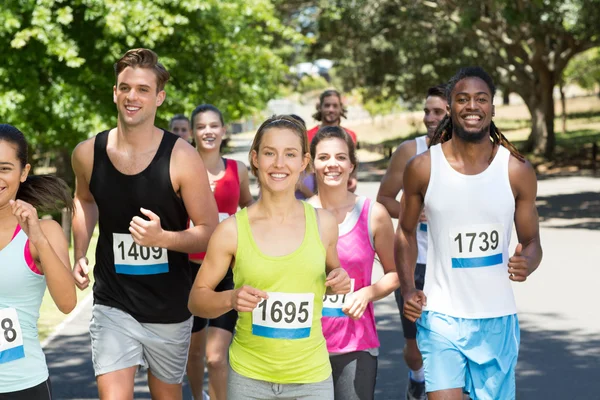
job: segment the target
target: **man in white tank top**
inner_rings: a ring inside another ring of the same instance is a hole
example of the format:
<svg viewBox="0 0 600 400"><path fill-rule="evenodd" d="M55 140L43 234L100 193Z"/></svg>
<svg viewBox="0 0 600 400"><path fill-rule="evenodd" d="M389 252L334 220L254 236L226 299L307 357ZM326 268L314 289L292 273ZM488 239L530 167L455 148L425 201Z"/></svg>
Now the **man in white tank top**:
<svg viewBox="0 0 600 400"><path fill-rule="evenodd" d="M440 122L448 114L445 85L439 85L428 89L424 109L423 122L427 130L427 134L412 140L404 141L395 151L390 159L390 163L381 183L376 200L385 206L392 218L399 218L400 202L396 199L403 186L403 175L406 164L413 157L426 151L433 135ZM405 341L405 345L403 350L405 362L409 368L409 377L406 392L406 400L426 400L422 357L416 342L416 335L417 329L415 323L404 317L402 310L403 299L399 288L394 293L399 308ZM418 254L414 277L416 288L423 290L427 256L427 223L424 213L422 213L417 231Z"/></svg>
<svg viewBox="0 0 600 400"><path fill-rule="evenodd" d="M397 235L397 264L404 296L404 315L417 323L417 342L423 358L429 400L462 400L464 391L473 399L515 399L515 369L518 355L519 331L515 302L510 281L523 282L539 265L542 257L537 210L535 204L537 182L534 170L493 124L495 86L489 75L479 67L462 68L449 82L447 92L450 116L442 121L431 140L430 150L408 161L404 175L404 194L401 200L401 219ZM417 253L416 231L423 206L428 220L428 254L424 291L415 289L413 276ZM519 242L512 257L507 253L514 220Z"/></svg>

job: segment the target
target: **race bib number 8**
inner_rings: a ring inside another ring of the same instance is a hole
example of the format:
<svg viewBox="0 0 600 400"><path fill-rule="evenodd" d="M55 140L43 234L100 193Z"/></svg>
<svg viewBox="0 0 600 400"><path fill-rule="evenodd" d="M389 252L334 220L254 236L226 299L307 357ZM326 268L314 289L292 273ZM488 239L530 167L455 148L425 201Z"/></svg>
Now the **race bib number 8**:
<svg viewBox="0 0 600 400"><path fill-rule="evenodd" d="M118 274L133 275L149 275L167 273L169 270L168 257L168 253L166 249L158 247L146 247L136 244L130 234L125 234L113 233L113 246L115 270Z"/></svg>
<svg viewBox="0 0 600 400"><path fill-rule="evenodd" d="M342 295L324 295L323 300L323 308L322 317L348 317L342 310L343 307L347 299L350 299L351 294L354 292L354 286L355 280L351 278L351 288L350 293Z"/></svg>
<svg viewBox="0 0 600 400"><path fill-rule="evenodd" d="M0 364L8 363L8 362L23 358L25 357L22 333L16 309L11 308L0 309Z"/></svg>
<svg viewBox="0 0 600 400"><path fill-rule="evenodd" d="M269 298L262 300L252 313L252 335L276 339L300 339L309 337L312 324L314 300L314 294L310 293L293 294L289 293L272 292L268 292Z"/></svg>
<svg viewBox="0 0 600 400"><path fill-rule="evenodd" d="M504 228L502 224L481 224L451 229L449 237L451 249L452 263L452 268L474 268L494 266L503 263L503 248Z"/></svg>

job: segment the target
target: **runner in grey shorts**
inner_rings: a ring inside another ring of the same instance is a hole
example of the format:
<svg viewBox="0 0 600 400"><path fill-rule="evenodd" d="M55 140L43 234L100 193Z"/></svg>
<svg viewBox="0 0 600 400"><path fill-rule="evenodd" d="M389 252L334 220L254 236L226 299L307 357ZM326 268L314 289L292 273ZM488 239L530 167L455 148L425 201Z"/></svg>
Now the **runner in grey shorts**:
<svg viewBox="0 0 600 400"><path fill-rule="evenodd" d="M118 309L97 304L93 306L90 328L92 347L92 358L96 376L133 366L139 365L152 370L153 375L162 381L171 384L178 384L182 383L187 362L189 343L193 318L181 323L166 324L140 323L128 314Z"/></svg>

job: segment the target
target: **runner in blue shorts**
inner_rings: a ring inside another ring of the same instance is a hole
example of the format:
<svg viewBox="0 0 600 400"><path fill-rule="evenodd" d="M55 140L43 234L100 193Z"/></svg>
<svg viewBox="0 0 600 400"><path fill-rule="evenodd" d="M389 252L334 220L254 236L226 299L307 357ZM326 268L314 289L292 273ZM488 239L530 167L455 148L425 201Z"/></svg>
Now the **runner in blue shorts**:
<svg viewBox="0 0 600 400"><path fill-rule="evenodd" d="M535 204L537 184L534 170L493 124L495 86L489 75L480 67L462 68L450 81L446 92L451 114L441 122L432 139L429 150L409 161L404 174L404 194L401 201L401 221L397 232L398 248L397 260L404 300L404 314L411 321L417 321L417 343L423 357L427 392L430 400L460 400L465 392L473 399L508 400L515 398L515 373L519 344L519 329L511 281L522 282L539 266L542 257L537 210ZM429 247L424 291L417 290L414 285L414 269L417 253L416 231L423 206L428 222ZM514 220L519 243L510 258L508 248Z"/></svg>

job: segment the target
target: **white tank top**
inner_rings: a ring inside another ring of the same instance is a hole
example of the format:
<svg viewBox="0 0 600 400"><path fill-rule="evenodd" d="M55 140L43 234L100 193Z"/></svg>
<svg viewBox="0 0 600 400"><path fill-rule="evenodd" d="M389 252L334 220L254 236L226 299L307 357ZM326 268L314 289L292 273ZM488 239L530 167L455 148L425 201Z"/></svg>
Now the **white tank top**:
<svg viewBox="0 0 600 400"><path fill-rule="evenodd" d="M459 318L490 318L513 314L517 311L513 293L507 270L509 245L514 217L515 202L509 180L508 167L510 152L501 146L492 162L486 170L476 175L464 175L453 169L444 156L441 145L431 146L431 175L424 202L428 221L428 236L431 249L428 253L424 292L427 296L427 309Z"/></svg>
<svg viewBox="0 0 600 400"><path fill-rule="evenodd" d="M422 264L426 264L427 260L427 254L428 236L427 231L428 227L426 222L420 222L417 231L417 236L418 252L417 263ZM427 142L426 141L427 135L423 135L415 139L416 145L416 156L428 150Z"/></svg>

